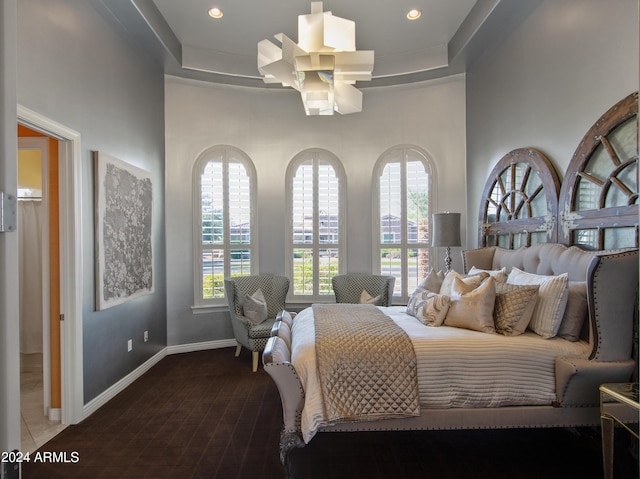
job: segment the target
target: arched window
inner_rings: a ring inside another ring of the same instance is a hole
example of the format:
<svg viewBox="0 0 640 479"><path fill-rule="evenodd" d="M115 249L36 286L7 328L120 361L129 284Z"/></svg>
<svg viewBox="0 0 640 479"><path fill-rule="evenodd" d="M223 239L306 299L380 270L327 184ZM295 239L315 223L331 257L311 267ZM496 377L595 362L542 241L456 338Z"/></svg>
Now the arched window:
<svg viewBox="0 0 640 479"><path fill-rule="evenodd" d="M195 267L194 284L194 306L205 306L226 305L224 286L224 278L228 276L248 275L257 273L257 236L255 212L256 175L253 163L242 151L230 146L216 146L205 151L198 158L194 167L194 263Z"/></svg>
<svg viewBox="0 0 640 479"><path fill-rule="evenodd" d="M288 274L291 279L291 299L303 302L326 301L333 298L331 278L342 271L345 250L344 207L345 176L342 166L336 157L327 151L319 149L310 149L301 153L292 160L287 170L287 199L288 215L290 219L288 237Z"/></svg>
<svg viewBox="0 0 640 479"><path fill-rule="evenodd" d="M427 155L416 147L408 146L398 146L386 151L379 159L374 172L374 180L376 196L374 200L374 267L377 273L396 277L394 295L394 302L404 303L420 281L425 277L430 267L431 251L430 241L431 217L434 194L432 190L433 180L433 170Z"/></svg>

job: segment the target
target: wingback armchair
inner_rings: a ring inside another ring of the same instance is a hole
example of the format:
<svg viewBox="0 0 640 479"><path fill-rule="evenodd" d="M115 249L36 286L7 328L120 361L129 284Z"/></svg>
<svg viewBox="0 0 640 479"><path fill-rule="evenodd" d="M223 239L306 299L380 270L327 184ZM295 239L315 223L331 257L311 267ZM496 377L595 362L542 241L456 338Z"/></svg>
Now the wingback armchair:
<svg viewBox="0 0 640 479"><path fill-rule="evenodd" d="M229 277L224 280L226 296L228 301L232 325L237 344L236 357L240 354L242 346L252 351L253 371L257 371L259 353L263 351L270 334L277 313L285 309L285 302L289 287L289 281L287 277L268 274ZM246 296L254 297L260 288L266 304L266 318L261 321L262 317L256 317L253 312L245 314L245 307L253 299Z"/></svg>
<svg viewBox="0 0 640 479"><path fill-rule="evenodd" d="M392 301L393 293L395 282L395 277L391 276L364 274L359 274L349 273L332 277L332 285L335 295L337 303L360 303L362 292L366 291L371 298L380 297L376 304L383 306L390 306Z"/></svg>

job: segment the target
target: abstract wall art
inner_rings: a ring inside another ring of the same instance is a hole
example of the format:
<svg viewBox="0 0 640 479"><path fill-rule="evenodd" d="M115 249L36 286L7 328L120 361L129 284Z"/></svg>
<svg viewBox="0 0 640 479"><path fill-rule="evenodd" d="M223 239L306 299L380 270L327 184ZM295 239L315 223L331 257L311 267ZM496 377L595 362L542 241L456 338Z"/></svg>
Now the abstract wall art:
<svg viewBox="0 0 640 479"><path fill-rule="evenodd" d="M103 310L142 295L151 293L154 289L152 224L153 216L153 191L150 173L132 165L101 152L94 152L95 172L95 237L96 259L96 310Z"/></svg>

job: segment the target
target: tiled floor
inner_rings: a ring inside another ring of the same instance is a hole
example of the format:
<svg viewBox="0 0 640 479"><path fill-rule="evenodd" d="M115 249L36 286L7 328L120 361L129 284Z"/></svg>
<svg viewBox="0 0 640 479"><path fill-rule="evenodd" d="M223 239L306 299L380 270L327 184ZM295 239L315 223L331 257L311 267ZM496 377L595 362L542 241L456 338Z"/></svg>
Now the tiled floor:
<svg viewBox="0 0 640 479"><path fill-rule="evenodd" d="M55 436L66 427L58 421L51 421L44 414L43 383L42 374L42 354L21 354L21 361L21 453L33 452Z"/></svg>

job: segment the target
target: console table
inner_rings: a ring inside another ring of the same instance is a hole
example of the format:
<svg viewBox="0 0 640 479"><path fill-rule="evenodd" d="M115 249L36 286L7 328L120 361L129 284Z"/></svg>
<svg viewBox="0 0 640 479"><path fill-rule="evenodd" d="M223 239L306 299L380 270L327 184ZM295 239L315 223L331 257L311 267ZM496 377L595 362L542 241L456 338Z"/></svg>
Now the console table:
<svg viewBox="0 0 640 479"><path fill-rule="evenodd" d="M600 409L602 442L604 475L604 479L613 479L614 451L614 429L615 423L619 424L630 433L637 438L639 438L637 430L632 428L629 424L634 423L638 424L638 415L640 412L640 405L638 391L638 383L608 383L600 385ZM636 419L629 422L628 418L630 411ZM624 414L619 414L621 410Z"/></svg>

